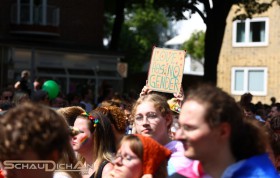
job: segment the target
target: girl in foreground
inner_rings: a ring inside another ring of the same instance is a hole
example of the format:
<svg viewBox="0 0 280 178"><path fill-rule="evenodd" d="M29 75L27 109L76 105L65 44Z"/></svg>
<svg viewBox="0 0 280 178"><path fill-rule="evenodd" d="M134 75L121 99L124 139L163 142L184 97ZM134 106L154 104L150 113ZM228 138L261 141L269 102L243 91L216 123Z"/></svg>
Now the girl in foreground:
<svg viewBox="0 0 280 178"><path fill-rule="evenodd" d="M123 138L120 144L120 147L116 155L114 162L113 161L114 167L110 174L110 178L162 178L167 177L167 162L172 152L168 150L168 149L161 145L153 139L149 137L147 137L140 135L137 134L133 135L128 135Z"/></svg>

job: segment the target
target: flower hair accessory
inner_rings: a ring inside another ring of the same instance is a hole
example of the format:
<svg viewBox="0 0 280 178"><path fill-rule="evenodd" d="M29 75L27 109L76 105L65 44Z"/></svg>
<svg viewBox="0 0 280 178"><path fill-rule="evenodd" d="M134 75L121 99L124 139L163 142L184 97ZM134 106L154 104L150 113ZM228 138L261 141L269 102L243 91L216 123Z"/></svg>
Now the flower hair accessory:
<svg viewBox="0 0 280 178"><path fill-rule="evenodd" d="M82 115L87 117L92 123L93 121L93 127L96 127L99 122L98 118L97 118L86 112L82 113Z"/></svg>
<svg viewBox="0 0 280 178"><path fill-rule="evenodd" d="M175 98L173 98L167 101L167 102L169 106L172 111L178 113L179 114L181 110L181 106L179 104L178 100Z"/></svg>

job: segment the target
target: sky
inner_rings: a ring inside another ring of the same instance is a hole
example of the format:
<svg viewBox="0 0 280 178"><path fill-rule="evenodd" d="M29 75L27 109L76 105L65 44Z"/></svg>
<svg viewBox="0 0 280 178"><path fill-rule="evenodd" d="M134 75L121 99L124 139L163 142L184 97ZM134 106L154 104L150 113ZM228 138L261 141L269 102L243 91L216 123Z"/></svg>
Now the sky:
<svg viewBox="0 0 280 178"><path fill-rule="evenodd" d="M178 22L177 23L178 30L178 34L190 34L195 30L204 30L205 32L206 27L203 21L200 16L196 13L194 14L193 14L191 18L188 20L182 20Z"/></svg>
<svg viewBox="0 0 280 178"><path fill-rule="evenodd" d="M206 26L201 18L198 13L194 13L189 20L181 20L176 22L174 28L177 32L178 36L177 36L172 39L171 39L164 44L168 45L172 45L181 44L187 40L195 30L201 30L205 31L206 30Z"/></svg>
<svg viewBox="0 0 280 178"><path fill-rule="evenodd" d="M201 18L198 13L194 13L189 20L183 20L176 22L173 28L175 29L178 35L166 42L165 45L173 45L175 46L183 44L184 42L190 38L191 34L195 31L201 30L205 31L206 30L206 26ZM187 55L184 69L184 74L198 75L200 76L204 74L203 70L203 65L193 60L188 56Z"/></svg>

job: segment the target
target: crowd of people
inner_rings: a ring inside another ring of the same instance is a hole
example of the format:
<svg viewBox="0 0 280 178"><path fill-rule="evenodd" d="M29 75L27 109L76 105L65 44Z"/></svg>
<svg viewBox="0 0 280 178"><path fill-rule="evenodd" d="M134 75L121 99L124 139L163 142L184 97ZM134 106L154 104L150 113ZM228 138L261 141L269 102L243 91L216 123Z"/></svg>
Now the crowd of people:
<svg viewBox="0 0 280 178"><path fill-rule="evenodd" d="M26 90L26 83L29 73L22 73L22 79L12 87L3 89L1 93L0 136L0 177L9 178L25 177L60 178L186 178L275 178L279 177L280 167L280 104L273 98L271 104L252 103L253 94L245 93L238 102L231 96L219 88L208 84L202 84L185 92L182 87L179 93L169 94L150 90L148 86L144 86L138 98L126 98L116 94L104 97L97 104L93 104L92 93L87 87L81 97L72 97L73 101L69 100L60 95L51 101L48 97L48 93L38 87L32 90ZM51 162L55 168L50 169Z"/></svg>

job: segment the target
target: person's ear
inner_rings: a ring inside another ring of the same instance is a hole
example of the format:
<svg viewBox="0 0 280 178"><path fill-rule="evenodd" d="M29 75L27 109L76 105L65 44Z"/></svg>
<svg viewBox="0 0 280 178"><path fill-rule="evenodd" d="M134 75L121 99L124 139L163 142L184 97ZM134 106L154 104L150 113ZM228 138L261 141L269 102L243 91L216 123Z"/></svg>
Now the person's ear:
<svg viewBox="0 0 280 178"><path fill-rule="evenodd" d="M219 127L219 134L221 137L222 138L229 139L229 138L231 134L231 127L229 123L225 122L223 123L221 123Z"/></svg>

